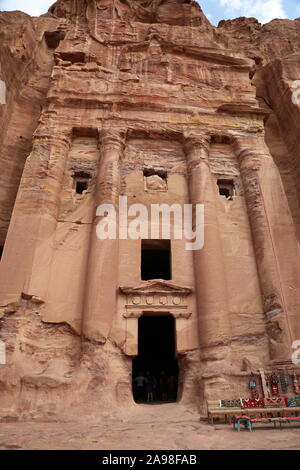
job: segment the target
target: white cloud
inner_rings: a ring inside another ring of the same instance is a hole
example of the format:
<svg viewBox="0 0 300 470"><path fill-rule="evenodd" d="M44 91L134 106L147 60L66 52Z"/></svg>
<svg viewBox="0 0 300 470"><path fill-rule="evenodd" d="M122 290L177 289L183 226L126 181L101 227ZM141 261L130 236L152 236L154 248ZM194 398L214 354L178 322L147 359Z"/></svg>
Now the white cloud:
<svg viewBox="0 0 300 470"><path fill-rule="evenodd" d="M218 2L221 7L225 8L227 14L232 17L241 16L253 16L263 23L265 23L275 18L287 18L287 14L284 10L283 4L283 0L213 0ZM50 6L55 3L55 0L0 0L0 10L5 11L21 10L33 16L38 16L44 13L46 13ZM299 16L300 14L300 3L296 6Z"/></svg>
<svg viewBox="0 0 300 470"><path fill-rule="evenodd" d="M0 0L0 11L10 11L19 10L27 13L33 16L38 16L47 12L50 6L55 3L55 0L32 0L28 1L24 0Z"/></svg>
<svg viewBox="0 0 300 470"><path fill-rule="evenodd" d="M265 23L270 21L275 18L287 18L287 15L284 9L283 4L283 0L219 0L220 6L225 7L227 14L234 16L240 15L250 17L256 17L260 22Z"/></svg>

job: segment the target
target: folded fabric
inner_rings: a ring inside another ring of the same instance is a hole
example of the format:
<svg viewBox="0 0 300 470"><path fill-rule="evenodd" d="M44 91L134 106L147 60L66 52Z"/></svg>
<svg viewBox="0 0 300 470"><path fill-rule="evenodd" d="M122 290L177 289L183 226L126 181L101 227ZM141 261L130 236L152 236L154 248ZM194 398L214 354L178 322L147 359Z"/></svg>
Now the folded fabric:
<svg viewBox="0 0 300 470"><path fill-rule="evenodd" d="M264 403L264 406L267 408L274 408L279 407L277 408L284 407L288 407L287 400L285 397L273 397L271 398L265 398L263 399Z"/></svg>
<svg viewBox="0 0 300 470"><path fill-rule="evenodd" d="M291 407L300 407L300 397L291 397L293 398L288 398L288 406Z"/></svg>
<svg viewBox="0 0 300 470"><path fill-rule="evenodd" d="M254 398L251 398L247 399L242 399L243 404L243 408L264 408L264 403L262 399Z"/></svg>

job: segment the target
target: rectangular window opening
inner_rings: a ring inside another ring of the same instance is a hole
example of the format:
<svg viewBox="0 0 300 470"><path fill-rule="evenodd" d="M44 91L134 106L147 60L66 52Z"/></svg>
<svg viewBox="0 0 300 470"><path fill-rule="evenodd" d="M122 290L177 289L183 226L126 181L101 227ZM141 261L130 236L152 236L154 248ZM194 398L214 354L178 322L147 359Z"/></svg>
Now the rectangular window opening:
<svg viewBox="0 0 300 470"><path fill-rule="evenodd" d="M167 191L168 186L167 185L167 171L163 169L159 168L155 169L156 168L145 168L143 169L143 173L145 184L145 188L146 190L157 191Z"/></svg>
<svg viewBox="0 0 300 470"><path fill-rule="evenodd" d="M142 240L141 249L141 280L151 280L156 279L171 280L171 244L170 240Z"/></svg>
<svg viewBox="0 0 300 470"><path fill-rule="evenodd" d="M233 196L235 195L235 185L233 180L220 179L219 178L217 182L219 189L219 193L221 196L225 196L228 200L233 200Z"/></svg>
<svg viewBox="0 0 300 470"><path fill-rule="evenodd" d="M80 172L78 172L73 175L74 183L74 187L76 194L81 195L88 189L89 181L91 177L88 173Z"/></svg>
<svg viewBox="0 0 300 470"><path fill-rule="evenodd" d="M76 193L82 195L80 194L84 194L82 193L87 190L88 185L87 181L77 181L76 184Z"/></svg>

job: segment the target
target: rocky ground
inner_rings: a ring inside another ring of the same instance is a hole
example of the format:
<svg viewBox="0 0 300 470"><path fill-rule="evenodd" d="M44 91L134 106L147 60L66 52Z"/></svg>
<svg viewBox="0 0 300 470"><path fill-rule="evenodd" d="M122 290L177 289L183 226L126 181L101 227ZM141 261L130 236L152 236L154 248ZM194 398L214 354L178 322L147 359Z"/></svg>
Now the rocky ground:
<svg viewBox="0 0 300 470"><path fill-rule="evenodd" d="M240 433L234 432L231 426L222 424L213 426L199 420L198 414L184 408L177 404L165 404L161 405L138 405L127 418L101 420L101 422L70 422L66 423L22 422L0 423L0 449L32 449L36 450L53 449L78 450L82 449L97 450L150 450L222 450L227 449L244 450L300 450L300 428L286 426L286 429L258 428L252 433L244 431Z"/></svg>

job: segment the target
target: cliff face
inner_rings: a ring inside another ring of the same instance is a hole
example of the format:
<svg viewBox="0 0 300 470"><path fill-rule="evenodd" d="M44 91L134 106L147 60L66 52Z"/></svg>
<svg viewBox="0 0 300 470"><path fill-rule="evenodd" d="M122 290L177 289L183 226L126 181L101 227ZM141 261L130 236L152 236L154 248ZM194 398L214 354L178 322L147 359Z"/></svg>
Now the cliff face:
<svg viewBox="0 0 300 470"><path fill-rule="evenodd" d="M298 82L300 74L299 66L300 42L299 38L300 22L299 18L293 21L287 20L274 20L262 26L255 18L239 18L234 20L220 22L218 29L221 34L226 36L228 46L235 49L240 48L247 57L254 59L255 63L251 77L252 83L256 88L256 93L260 106L270 111L270 117L265 121L266 142L280 171L299 239L299 157L299 137L298 133L299 111L299 93L300 83Z"/></svg>
<svg viewBox="0 0 300 470"><path fill-rule="evenodd" d="M292 340L300 338L300 263L299 254L300 216L299 105L292 97L299 75L299 21L275 20L263 26L251 17L221 22L217 28L210 24L196 1L170 0L59 0L39 19L18 12L0 13L0 77L7 85L6 105L0 105L1 138L0 157L0 237L5 246L0 266L0 338L6 345L8 364L0 366L3 415L30 417L72 414L79 408L98 417L104 409L117 410L134 406L131 390L132 359L138 354L139 317L171 314L175 322L177 358L179 365L179 399L184 403L205 408L205 400L246 396L249 372L290 366ZM127 195L128 204L143 203L149 210L152 203L205 204L205 248L194 253L186 250L184 242L171 235L172 280L141 280L141 240L97 240L96 207L104 201L118 205L118 195Z"/></svg>
<svg viewBox="0 0 300 470"><path fill-rule="evenodd" d="M33 134L37 127L42 108L45 103L54 64L53 51L48 48L44 37L44 29L59 28L59 22L50 18L36 20L21 12L6 13L2 12L0 16L0 65L1 79L6 83L6 106L0 106L1 144L0 156L1 166L1 183L0 198L1 202L0 217L0 244L4 245L11 214L26 159L31 151Z"/></svg>

